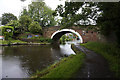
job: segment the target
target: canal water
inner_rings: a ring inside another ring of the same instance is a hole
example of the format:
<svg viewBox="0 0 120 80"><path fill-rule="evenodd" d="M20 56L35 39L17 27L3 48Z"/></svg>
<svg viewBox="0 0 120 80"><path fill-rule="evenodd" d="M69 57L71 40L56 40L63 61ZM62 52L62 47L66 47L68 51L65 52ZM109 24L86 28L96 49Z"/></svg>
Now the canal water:
<svg viewBox="0 0 120 80"><path fill-rule="evenodd" d="M0 64L0 66L2 66L2 71L0 73L3 79L4 78L28 78L32 75L37 71L39 70L40 71L52 64L56 61L60 60L63 57L67 55L74 54L75 54L73 50L71 48L71 42L68 42L64 45L55 45L57 44L53 45L34 45L18 46L8 46L10 47L6 46L0 48L0 50L2 55L0 57L0 61L2 64L3 65Z"/></svg>

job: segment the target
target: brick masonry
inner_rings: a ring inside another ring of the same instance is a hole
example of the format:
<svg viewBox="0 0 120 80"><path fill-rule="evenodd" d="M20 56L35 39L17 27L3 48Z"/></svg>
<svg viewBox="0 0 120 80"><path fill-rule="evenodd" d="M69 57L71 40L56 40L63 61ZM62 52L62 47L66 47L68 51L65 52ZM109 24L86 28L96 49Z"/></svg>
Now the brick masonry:
<svg viewBox="0 0 120 80"><path fill-rule="evenodd" d="M98 33L90 30L91 31L85 31L81 29L78 27L72 27L67 29L72 29L76 31L77 32L82 36L83 40L84 43L90 41L99 41ZM43 29L44 31L43 35L44 37L51 38L52 34L61 28L59 27L61 26L54 26L52 27L48 27Z"/></svg>

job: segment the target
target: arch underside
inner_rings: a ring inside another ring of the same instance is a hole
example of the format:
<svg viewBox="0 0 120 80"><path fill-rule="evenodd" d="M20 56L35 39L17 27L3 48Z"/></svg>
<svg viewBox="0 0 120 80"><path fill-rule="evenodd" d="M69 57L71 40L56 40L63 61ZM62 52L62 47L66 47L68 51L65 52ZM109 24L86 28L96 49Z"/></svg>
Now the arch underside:
<svg viewBox="0 0 120 80"><path fill-rule="evenodd" d="M83 39L82 38L79 34L80 33L73 31L75 30L68 29L65 29L61 30L54 32L52 36L51 37L52 40L56 42L58 42L61 37L65 34L67 33L71 33L75 34L79 37L80 41L80 43L83 43Z"/></svg>
<svg viewBox="0 0 120 80"><path fill-rule="evenodd" d="M53 40L56 41L58 41L63 35L67 33L72 33L68 31L63 31L65 32L60 32L53 36Z"/></svg>

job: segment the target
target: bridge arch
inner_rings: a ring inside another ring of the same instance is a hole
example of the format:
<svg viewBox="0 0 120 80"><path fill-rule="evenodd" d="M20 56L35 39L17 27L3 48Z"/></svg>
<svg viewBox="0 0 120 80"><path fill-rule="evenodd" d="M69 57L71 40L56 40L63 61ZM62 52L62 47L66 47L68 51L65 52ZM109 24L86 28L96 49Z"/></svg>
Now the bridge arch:
<svg viewBox="0 0 120 80"><path fill-rule="evenodd" d="M79 33L72 29L60 29L62 30L58 30L52 34L51 39L55 41L58 41L61 37L63 35L67 33L72 33L76 34L79 38L80 39L80 43L83 43L83 38L82 37Z"/></svg>

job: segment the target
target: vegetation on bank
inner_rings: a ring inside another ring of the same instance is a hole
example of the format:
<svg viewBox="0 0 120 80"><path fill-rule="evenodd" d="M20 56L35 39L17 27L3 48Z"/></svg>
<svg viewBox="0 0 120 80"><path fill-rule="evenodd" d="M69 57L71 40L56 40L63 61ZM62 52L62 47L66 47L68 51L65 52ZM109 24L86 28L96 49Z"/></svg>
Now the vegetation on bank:
<svg viewBox="0 0 120 80"><path fill-rule="evenodd" d="M71 55L68 57L63 58L63 59L58 62L57 62L54 64L50 66L42 71L39 72L38 70L36 74L35 75L35 76L32 77L34 78L39 78L37 79L42 78L54 78L52 79L59 78L68 78L68 79L74 76L74 74L78 71L76 70L80 69L84 61L85 54L79 51L76 55Z"/></svg>
<svg viewBox="0 0 120 80"><path fill-rule="evenodd" d="M25 44L29 43L33 43L34 45L34 43L43 44L47 44L51 43L52 45L52 40L47 38L41 38L39 39L38 40L38 41L29 42L18 40L0 40L0 44L2 45L6 45L17 44L24 44L25 42Z"/></svg>
<svg viewBox="0 0 120 80"><path fill-rule="evenodd" d="M38 34L39 35L35 34L37 35L30 33L26 33L24 34L23 34L17 37L18 39L29 42L33 42L36 43L34 42L39 43L45 42L48 43L52 43L54 41L52 39L48 38L46 38ZM33 37L28 37L28 36L32 36Z"/></svg>
<svg viewBox="0 0 120 80"><path fill-rule="evenodd" d="M27 32L31 33L35 35L37 34L38 35L43 36L43 32L45 32L41 29L44 27L48 27L56 25L56 21L54 16L52 14L54 11L49 8L45 3L46 2L40 1L42 2L33 2L27 6L30 8L28 10L25 8L24 7L19 16L19 18L18 18L11 13L6 13L2 14L2 16L0 20L1 20L1 24L5 26L0 27L0 36L4 36L5 41L6 40L9 40L9 38L18 39L17 37L20 37L18 36ZM43 38L45 39L41 38L40 37L40 42L38 43L45 42L43 41L47 42L51 42L51 40L49 39Z"/></svg>
<svg viewBox="0 0 120 80"><path fill-rule="evenodd" d="M120 54L120 50L117 46L116 48L116 45L106 43L94 42L87 42L89 43L81 44L81 45L86 47L87 48L92 50L96 52L97 53L102 54L100 55L104 56L104 58L108 61L111 71L115 72L117 78L118 77L120 76L120 69L119 71L120 67L120 56L119 52Z"/></svg>
<svg viewBox="0 0 120 80"><path fill-rule="evenodd" d="M0 27L0 37L1 35L5 37L5 40L8 40L8 38L13 36L13 34L14 28L11 26L4 26Z"/></svg>
<svg viewBox="0 0 120 80"><path fill-rule="evenodd" d="M0 44L7 44L20 43L26 43L28 42L17 40L0 40Z"/></svg>

